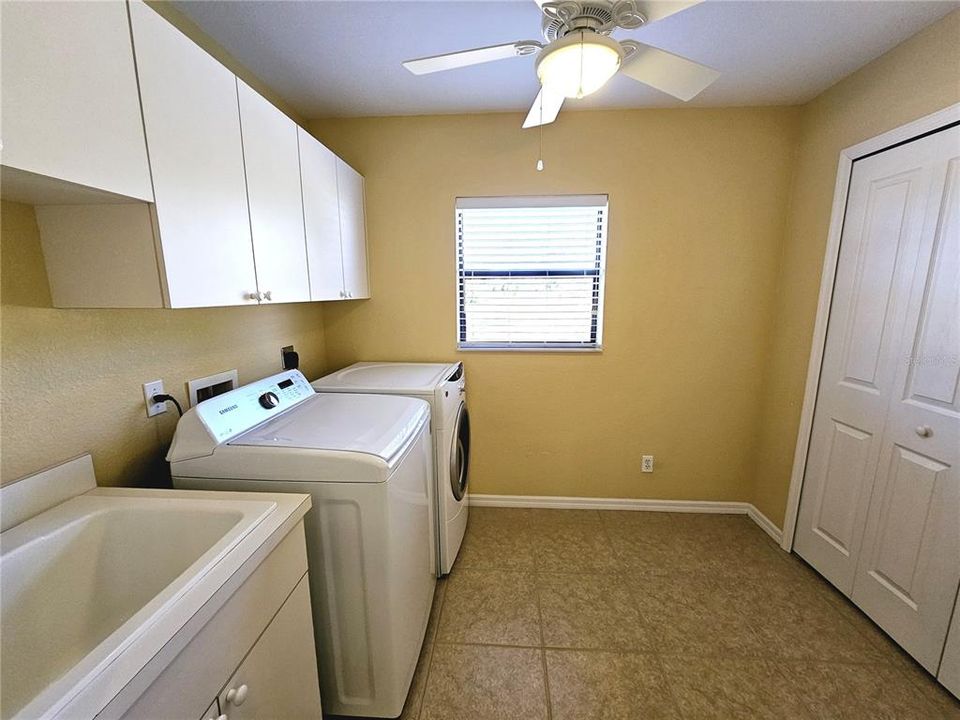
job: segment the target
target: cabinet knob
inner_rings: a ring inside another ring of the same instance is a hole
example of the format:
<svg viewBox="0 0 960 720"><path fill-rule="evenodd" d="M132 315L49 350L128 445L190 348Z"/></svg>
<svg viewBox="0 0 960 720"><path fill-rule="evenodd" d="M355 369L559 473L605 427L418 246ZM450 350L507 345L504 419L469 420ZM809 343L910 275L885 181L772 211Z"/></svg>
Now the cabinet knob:
<svg viewBox="0 0 960 720"><path fill-rule="evenodd" d="M339 296L340 298L344 298L346 297L346 293L342 290L340 291L339 292Z"/></svg>
<svg viewBox="0 0 960 720"><path fill-rule="evenodd" d="M923 425L916 427L915 431L918 436L923 437L928 437L932 436L933 432L932 428L927 425Z"/></svg>
<svg viewBox="0 0 960 720"><path fill-rule="evenodd" d="M272 291L267 291L263 293L262 294L262 299L266 300L267 301L272 301Z"/></svg>
<svg viewBox="0 0 960 720"><path fill-rule="evenodd" d="M243 704L247 697L248 693L248 687L245 683L238 687L240 688L231 688L226 694L226 702L238 707Z"/></svg>

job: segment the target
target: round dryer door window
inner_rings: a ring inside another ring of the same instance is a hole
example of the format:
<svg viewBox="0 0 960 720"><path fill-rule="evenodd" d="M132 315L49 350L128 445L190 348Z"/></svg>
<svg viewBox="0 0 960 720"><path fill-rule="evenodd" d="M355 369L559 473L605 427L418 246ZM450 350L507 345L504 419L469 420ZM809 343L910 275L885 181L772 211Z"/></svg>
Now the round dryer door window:
<svg viewBox="0 0 960 720"><path fill-rule="evenodd" d="M450 481L452 494L457 501L462 500L467 491L470 444L470 429L469 414L465 405L461 403L459 407L451 450L450 467Z"/></svg>

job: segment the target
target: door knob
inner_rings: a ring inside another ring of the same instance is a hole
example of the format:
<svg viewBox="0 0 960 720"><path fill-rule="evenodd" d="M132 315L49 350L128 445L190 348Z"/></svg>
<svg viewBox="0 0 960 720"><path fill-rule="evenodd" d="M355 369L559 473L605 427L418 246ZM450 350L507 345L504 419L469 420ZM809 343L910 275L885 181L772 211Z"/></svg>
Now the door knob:
<svg viewBox="0 0 960 720"><path fill-rule="evenodd" d="M261 293L257 292L248 292L246 295L246 299L254 301L259 301L262 297Z"/></svg>
<svg viewBox="0 0 960 720"><path fill-rule="evenodd" d="M918 436L923 437L928 437L932 436L933 432L931 427L927 425L919 425L915 430Z"/></svg>
<svg viewBox="0 0 960 720"><path fill-rule="evenodd" d="M248 687L245 683L238 687L240 688L231 688L226 695L226 701L231 704L238 707L244 703L248 693Z"/></svg>

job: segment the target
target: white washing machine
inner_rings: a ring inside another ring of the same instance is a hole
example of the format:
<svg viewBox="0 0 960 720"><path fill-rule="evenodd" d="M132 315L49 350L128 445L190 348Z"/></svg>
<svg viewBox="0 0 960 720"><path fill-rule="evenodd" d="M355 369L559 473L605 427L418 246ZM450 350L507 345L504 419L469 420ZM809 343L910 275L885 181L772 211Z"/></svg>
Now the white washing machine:
<svg viewBox="0 0 960 720"><path fill-rule="evenodd" d="M462 542L468 519L468 477L470 446L470 425L467 407L464 371L461 363L378 363L360 362L312 382L314 388L323 393L367 393L401 395L424 399L431 404L434 447L434 468L436 481L438 573L442 575L450 572Z"/></svg>
<svg viewBox="0 0 960 720"><path fill-rule="evenodd" d="M398 396L317 394L299 371L291 370L217 396L186 412L178 425L168 457L176 488L311 493L313 506L305 518L311 593L321 691L325 711L340 715L395 717L401 713L423 640L436 582L431 437L429 433L430 406L422 400Z"/></svg>

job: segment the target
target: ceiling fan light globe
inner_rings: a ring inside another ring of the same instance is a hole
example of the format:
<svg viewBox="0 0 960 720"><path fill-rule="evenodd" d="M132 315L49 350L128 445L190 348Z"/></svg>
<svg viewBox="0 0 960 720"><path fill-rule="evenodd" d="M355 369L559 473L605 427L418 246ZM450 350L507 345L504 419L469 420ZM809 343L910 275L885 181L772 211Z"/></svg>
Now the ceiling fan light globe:
<svg viewBox="0 0 960 720"><path fill-rule="evenodd" d="M542 86L570 98L581 98L600 90L619 69L624 55L620 44L608 37L587 30L571 33L547 46L538 58L536 70Z"/></svg>

